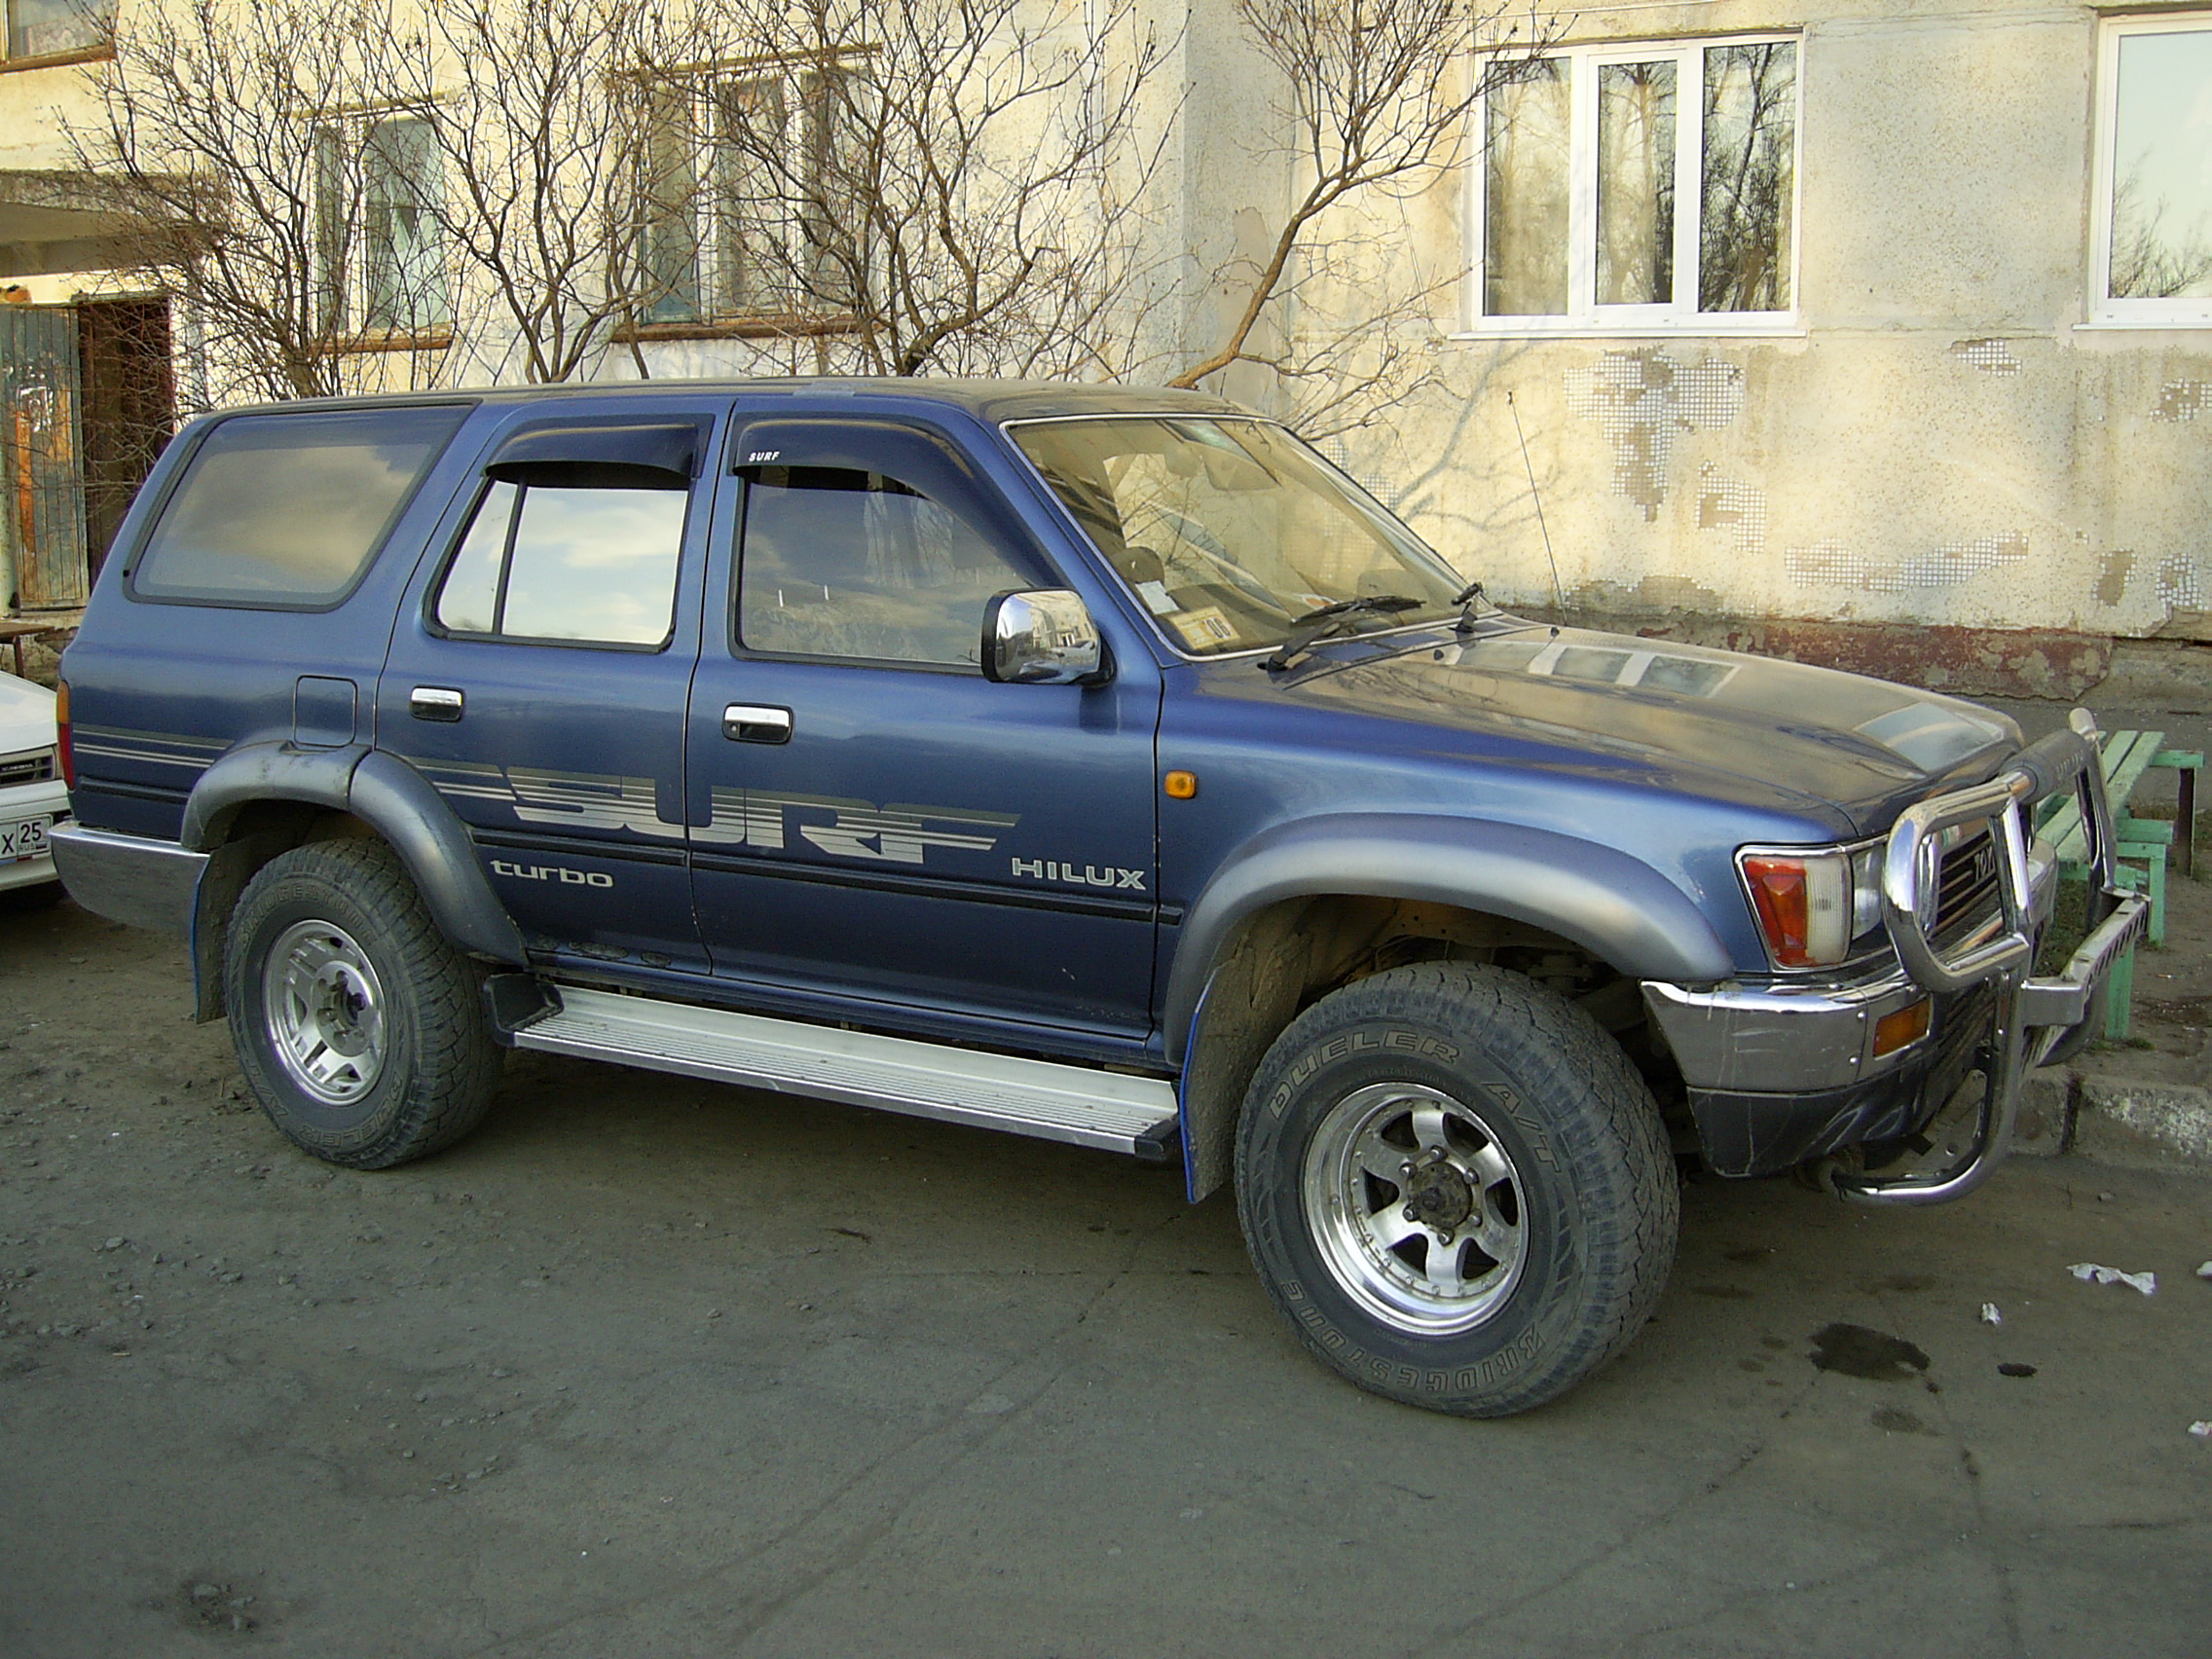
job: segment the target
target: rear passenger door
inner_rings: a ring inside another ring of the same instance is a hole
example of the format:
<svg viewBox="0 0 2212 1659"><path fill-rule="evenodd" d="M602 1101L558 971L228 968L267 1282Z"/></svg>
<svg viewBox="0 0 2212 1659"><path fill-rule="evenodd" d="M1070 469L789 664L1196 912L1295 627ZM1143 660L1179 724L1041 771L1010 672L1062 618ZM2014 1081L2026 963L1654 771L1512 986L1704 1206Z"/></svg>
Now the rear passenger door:
<svg viewBox="0 0 2212 1659"><path fill-rule="evenodd" d="M715 475L701 465L718 419L714 408L629 400L526 409L498 433L451 512L401 613L379 692L379 745L415 764L467 824L493 886L516 919L535 959L581 969L608 963L682 973L705 972L705 955L692 919L682 807L684 703L697 653L700 577Z"/></svg>

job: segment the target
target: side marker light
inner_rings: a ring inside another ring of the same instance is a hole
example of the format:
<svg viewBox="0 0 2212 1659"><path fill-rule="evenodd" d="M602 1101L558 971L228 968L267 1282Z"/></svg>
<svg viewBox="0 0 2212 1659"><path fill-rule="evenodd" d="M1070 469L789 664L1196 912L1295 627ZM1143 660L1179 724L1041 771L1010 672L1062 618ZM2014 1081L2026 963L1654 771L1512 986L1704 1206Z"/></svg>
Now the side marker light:
<svg viewBox="0 0 2212 1659"><path fill-rule="evenodd" d="M1932 999L1925 999L1885 1015L1876 1021L1871 1055L1879 1058L1918 1041L1930 1032L1932 1019Z"/></svg>

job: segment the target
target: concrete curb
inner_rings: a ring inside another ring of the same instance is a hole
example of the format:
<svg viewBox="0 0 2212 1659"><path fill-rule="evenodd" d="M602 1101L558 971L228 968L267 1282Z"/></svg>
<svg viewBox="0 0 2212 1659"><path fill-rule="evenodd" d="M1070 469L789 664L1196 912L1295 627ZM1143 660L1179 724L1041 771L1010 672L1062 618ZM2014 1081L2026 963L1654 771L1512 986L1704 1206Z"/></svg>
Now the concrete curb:
<svg viewBox="0 0 2212 1659"><path fill-rule="evenodd" d="M2212 1171L2212 1088L2187 1085L2133 1082L2122 1078L2079 1074L2072 1151L2114 1163L2182 1164Z"/></svg>
<svg viewBox="0 0 2212 1659"><path fill-rule="evenodd" d="M2068 1151L2073 1137L2076 1115L2074 1078L2064 1071L2035 1071L2024 1081L2010 1151L2015 1156L2055 1157Z"/></svg>
<svg viewBox="0 0 2212 1659"><path fill-rule="evenodd" d="M2035 1072L2024 1084L2012 1150L2020 1156L2046 1157L2073 1154L2115 1164L2193 1168L2212 1172L2212 1088L2151 1082L2068 1070Z"/></svg>

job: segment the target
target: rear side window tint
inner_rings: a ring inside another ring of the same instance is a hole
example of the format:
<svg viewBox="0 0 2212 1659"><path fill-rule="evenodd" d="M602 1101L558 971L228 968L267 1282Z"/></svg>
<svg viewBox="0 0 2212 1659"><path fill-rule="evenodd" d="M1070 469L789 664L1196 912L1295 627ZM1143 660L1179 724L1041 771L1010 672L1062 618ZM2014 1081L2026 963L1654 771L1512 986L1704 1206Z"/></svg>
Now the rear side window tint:
<svg viewBox="0 0 2212 1659"><path fill-rule="evenodd" d="M659 647L670 635L688 497L683 490L574 487L497 481L487 489L444 580L435 606L436 621L448 632L534 641Z"/></svg>
<svg viewBox="0 0 2212 1659"><path fill-rule="evenodd" d="M350 591L384 541L405 502L467 415L466 407L446 406L240 416L220 423L203 441L162 514L131 576L132 590L143 597L225 604L311 608L333 605Z"/></svg>

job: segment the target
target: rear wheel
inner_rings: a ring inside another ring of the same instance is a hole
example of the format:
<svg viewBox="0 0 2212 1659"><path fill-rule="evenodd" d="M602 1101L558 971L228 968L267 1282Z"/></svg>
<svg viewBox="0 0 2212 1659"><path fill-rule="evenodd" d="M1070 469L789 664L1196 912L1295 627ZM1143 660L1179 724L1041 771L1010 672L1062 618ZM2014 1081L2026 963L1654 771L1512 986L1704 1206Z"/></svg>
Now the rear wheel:
<svg viewBox="0 0 2212 1659"><path fill-rule="evenodd" d="M246 1081L272 1122L294 1142L321 1159L354 1167L385 1167L436 1152L473 1129L488 1108L501 1059L481 1008L481 972L441 937L395 854L377 840L313 842L274 858L247 885L231 918L225 956L225 993L235 1047Z"/></svg>
<svg viewBox="0 0 2212 1659"><path fill-rule="evenodd" d="M1292 1023L1264 1058L1245 1101L1237 1147L1237 1198L1248 1246L1271 1295L1309 1349L1364 1387L1411 1403L1463 1415L1505 1416L1554 1399L1627 1345L1656 1303L1672 1263L1679 1218L1676 1176L1656 1103L1616 1044L1582 1012L1526 977L1490 967L1434 962L1388 971L1325 997Z"/></svg>

